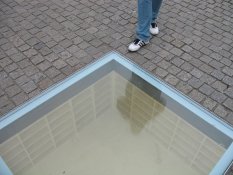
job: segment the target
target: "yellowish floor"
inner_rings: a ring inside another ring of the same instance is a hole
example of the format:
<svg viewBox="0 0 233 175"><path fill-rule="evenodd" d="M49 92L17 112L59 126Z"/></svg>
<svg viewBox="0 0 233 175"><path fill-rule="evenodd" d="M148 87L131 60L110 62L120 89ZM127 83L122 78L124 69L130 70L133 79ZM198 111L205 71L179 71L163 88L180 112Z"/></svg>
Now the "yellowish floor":
<svg viewBox="0 0 233 175"><path fill-rule="evenodd" d="M139 132L133 132L129 122L125 119L121 117L119 113L115 110L114 115L112 111L104 114L81 130L79 134L73 135L67 142L63 144L54 151L50 153L31 168L25 172L22 172L22 175L82 175L143 175L141 174L150 175L179 175L183 174L194 175L199 174L185 164L185 162L173 153L163 148L163 146L155 141L151 134L150 134L143 129Z"/></svg>

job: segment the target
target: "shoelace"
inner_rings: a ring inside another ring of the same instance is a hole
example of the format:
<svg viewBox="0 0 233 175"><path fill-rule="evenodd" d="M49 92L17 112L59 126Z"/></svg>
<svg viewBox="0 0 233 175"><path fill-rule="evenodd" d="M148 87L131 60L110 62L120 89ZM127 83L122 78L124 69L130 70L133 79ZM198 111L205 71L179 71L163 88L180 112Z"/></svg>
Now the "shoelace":
<svg viewBox="0 0 233 175"><path fill-rule="evenodd" d="M157 27L157 23L151 23L152 28L153 28Z"/></svg>
<svg viewBox="0 0 233 175"><path fill-rule="evenodd" d="M140 40L141 39L135 39L134 42L135 45L144 46L145 44L145 42Z"/></svg>
<svg viewBox="0 0 233 175"><path fill-rule="evenodd" d="M140 42L140 39L135 39L134 42L135 46L136 45Z"/></svg>

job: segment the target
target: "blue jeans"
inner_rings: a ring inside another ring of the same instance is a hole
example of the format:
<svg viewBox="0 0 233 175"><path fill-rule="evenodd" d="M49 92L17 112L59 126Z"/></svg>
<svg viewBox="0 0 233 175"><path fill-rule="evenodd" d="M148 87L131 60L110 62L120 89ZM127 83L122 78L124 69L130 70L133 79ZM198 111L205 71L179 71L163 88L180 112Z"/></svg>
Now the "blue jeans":
<svg viewBox="0 0 233 175"><path fill-rule="evenodd" d="M162 3L162 0L138 0L138 22L136 32L137 38L141 40L146 42L149 41L149 40L151 36L149 31L151 23L155 21L157 19L158 13Z"/></svg>

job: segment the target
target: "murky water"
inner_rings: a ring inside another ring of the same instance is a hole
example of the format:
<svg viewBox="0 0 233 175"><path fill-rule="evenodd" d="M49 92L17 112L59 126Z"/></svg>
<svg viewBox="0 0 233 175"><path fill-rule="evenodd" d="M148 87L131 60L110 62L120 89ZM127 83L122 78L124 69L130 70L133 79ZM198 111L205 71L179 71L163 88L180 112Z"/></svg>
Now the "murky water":
<svg viewBox="0 0 233 175"><path fill-rule="evenodd" d="M216 143L207 136L192 126L183 119L166 107L166 102L157 94L159 100L154 99L122 77L114 72L103 78L96 83L37 121L19 133L0 145L0 153L3 158L12 171L17 175L111 175L179 175L191 175L208 174L225 150L224 148Z"/></svg>

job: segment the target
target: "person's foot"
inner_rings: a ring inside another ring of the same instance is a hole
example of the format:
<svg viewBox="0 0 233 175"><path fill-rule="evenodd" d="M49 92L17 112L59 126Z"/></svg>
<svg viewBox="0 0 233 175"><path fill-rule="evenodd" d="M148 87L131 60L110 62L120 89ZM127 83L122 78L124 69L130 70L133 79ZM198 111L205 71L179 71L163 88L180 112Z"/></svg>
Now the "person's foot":
<svg viewBox="0 0 233 175"><path fill-rule="evenodd" d="M159 33L159 29L157 23L155 22L153 23L151 23L150 28L150 33L153 35L157 35Z"/></svg>
<svg viewBox="0 0 233 175"><path fill-rule="evenodd" d="M142 47L149 43L149 41L147 42L145 42L139 39L136 39L129 45L128 50L132 52L133 52L138 50Z"/></svg>

